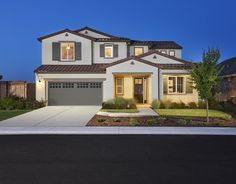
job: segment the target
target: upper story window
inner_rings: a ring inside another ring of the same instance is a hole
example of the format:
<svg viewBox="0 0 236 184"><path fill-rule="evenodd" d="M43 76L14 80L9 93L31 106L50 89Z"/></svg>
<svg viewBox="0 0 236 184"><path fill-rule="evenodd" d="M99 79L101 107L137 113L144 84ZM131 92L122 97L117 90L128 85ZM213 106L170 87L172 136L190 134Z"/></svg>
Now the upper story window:
<svg viewBox="0 0 236 184"><path fill-rule="evenodd" d="M169 52L170 57L171 56L175 56L175 52L176 51L172 50L170 51Z"/></svg>
<svg viewBox="0 0 236 184"><path fill-rule="evenodd" d="M134 55L136 56L140 55L144 53L144 48L142 47L135 47L134 50Z"/></svg>
<svg viewBox="0 0 236 184"><path fill-rule="evenodd" d="M165 50L160 50L161 53L166 54L167 54L167 51Z"/></svg>
<svg viewBox="0 0 236 184"><path fill-rule="evenodd" d="M113 45L105 45L105 50L104 48L105 52L104 54L105 58L113 58Z"/></svg>
<svg viewBox="0 0 236 184"><path fill-rule="evenodd" d="M61 61L74 61L75 59L75 43L73 42L61 42L60 46L61 48L60 47L61 51Z"/></svg>
<svg viewBox="0 0 236 184"><path fill-rule="evenodd" d="M185 82L184 77L170 76L172 77L168 77L168 94L181 94L185 93L185 86L184 88L185 84L184 86Z"/></svg>

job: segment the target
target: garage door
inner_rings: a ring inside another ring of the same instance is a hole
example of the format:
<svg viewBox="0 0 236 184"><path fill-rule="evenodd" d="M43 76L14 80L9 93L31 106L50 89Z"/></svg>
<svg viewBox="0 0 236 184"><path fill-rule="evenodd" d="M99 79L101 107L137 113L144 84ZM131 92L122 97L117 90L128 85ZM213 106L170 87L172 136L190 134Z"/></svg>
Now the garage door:
<svg viewBox="0 0 236 184"><path fill-rule="evenodd" d="M102 103L102 82L49 82L48 85L48 105L101 105Z"/></svg>

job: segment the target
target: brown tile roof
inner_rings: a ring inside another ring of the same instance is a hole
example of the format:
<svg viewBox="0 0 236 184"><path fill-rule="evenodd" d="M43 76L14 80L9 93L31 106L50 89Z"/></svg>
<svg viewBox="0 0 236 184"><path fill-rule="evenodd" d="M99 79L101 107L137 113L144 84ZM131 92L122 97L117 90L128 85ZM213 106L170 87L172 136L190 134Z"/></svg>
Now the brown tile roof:
<svg viewBox="0 0 236 184"><path fill-rule="evenodd" d="M143 41L135 40L131 40L130 44L133 46L139 46L146 45L150 47L150 49L182 49L182 46L181 46L175 42L173 41Z"/></svg>
<svg viewBox="0 0 236 184"><path fill-rule="evenodd" d="M107 64L93 64L91 65L42 65L35 70L34 72L39 73L104 73L106 72L106 68Z"/></svg>
<svg viewBox="0 0 236 184"><path fill-rule="evenodd" d="M219 64L218 63L218 67L222 70L221 71L219 75L220 76L229 76L236 75L236 57L232 58L231 58L224 61Z"/></svg>
<svg viewBox="0 0 236 184"><path fill-rule="evenodd" d="M115 65L131 60L135 60L146 64L156 67L161 68L163 67L159 64L158 64L145 60L142 59L134 56L132 56L130 57L116 61L107 65L106 67L110 67Z"/></svg>

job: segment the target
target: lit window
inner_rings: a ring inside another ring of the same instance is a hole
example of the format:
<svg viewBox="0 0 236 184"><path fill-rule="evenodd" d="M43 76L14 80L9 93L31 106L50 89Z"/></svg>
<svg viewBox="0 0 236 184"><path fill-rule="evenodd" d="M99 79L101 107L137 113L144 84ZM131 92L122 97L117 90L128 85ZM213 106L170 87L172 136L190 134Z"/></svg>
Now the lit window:
<svg viewBox="0 0 236 184"><path fill-rule="evenodd" d="M116 94L120 95L124 93L123 85L124 83L122 82L124 82L123 78L116 78L115 82L116 80L116 86L115 84L116 88Z"/></svg>
<svg viewBox="0 0 236 184"><path fill-rule="evenodd" d="M168 94L183 94L185 89L184 88L184 77L169 77L168 80Z"/></svg>
<svg viewBox="0 0 236 184"><path fill-rule="evenodd" d="M61 61L74 61L75 59L75 43L71 42L64 42L62 43L61 44Z"/></svg>
<svg viewBox="0 0 236 184"><path fill-rule="evenodd" d="M143 47L135 47L134 50L134 55L137 56L143 54L144 51L142 50L144 50Z"/></svg>
<svg viewBox="0 0 236 184"><path fill-rule="evenodd" d="M164 50L159 51L164 54L167 54L167 52L168 51Z"/></svg>
<svg viewBox="0 0 236 184"><path fill-rule="evenodd" d="M173 50L171 51L169 51L169 55L171 56L175 56L175 51Z"/></svg>
<svg viewBox="0 0 236 184"><path fill-rule="evenodd" d="M113 56L113 45L105 45L105 58L112 58Z"/></svg>

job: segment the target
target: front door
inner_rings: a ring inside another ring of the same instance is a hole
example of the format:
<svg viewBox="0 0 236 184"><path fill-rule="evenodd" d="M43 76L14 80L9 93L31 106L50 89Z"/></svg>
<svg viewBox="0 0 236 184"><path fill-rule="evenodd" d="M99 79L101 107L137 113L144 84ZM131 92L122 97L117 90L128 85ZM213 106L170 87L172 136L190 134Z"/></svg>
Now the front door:
<svg viewBox="0 0 236 184"><path fill-rule="evenodd" d="M144 91L143 78L134 78L134 99L135 99L137 103L144 103L143 95Z"/></svg>

